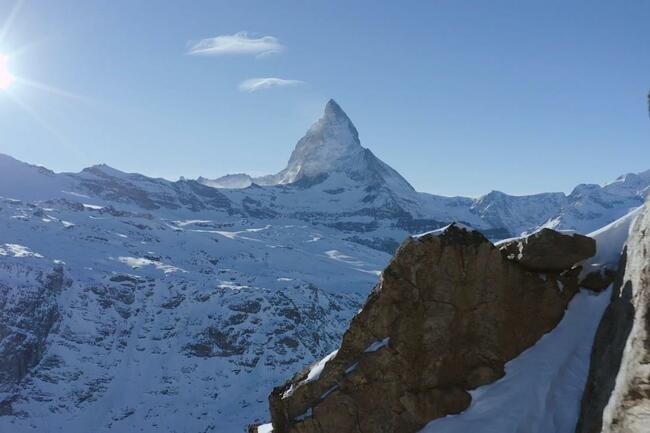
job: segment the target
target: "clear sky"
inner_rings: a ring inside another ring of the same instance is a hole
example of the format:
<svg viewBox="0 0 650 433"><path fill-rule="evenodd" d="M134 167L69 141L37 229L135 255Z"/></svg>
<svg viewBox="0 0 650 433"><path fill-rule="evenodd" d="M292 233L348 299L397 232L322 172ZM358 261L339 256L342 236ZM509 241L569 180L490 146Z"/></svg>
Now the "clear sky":
<svg viewBox="0 0 650 433"><path fill-rule="evenodd" d="M571 190L577 183L604 183L623 173L650 169L650 125L645 96L650 87L650 1L487 1L400 1L354 0L282 1L25 0L11 22L0 33L0 53L9 54L8 68L19 79L0 92L0 152L59 171L74 171L102 162L122 170L169 178L223 175L229 173L269 174L282 170L296 141L320 115L327 100L334 97L357 125L363 145L404 175L418 190L447 195L479 195L495 189L515 194ZM0 23L10 16L16 1L0 0ZM258 78L277 78L281 80L251 81Z"/></svg>

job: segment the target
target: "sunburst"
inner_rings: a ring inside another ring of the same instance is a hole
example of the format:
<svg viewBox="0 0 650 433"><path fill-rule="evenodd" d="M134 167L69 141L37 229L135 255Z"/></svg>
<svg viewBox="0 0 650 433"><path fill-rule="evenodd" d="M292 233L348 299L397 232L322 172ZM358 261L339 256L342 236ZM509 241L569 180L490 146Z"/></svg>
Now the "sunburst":
<svg viewBox="0 0 650 433"><path fill-rule="evenodd" d="M54 96L82 102L86 104L97 105L97 101L23 76L22 72L13 73L10 67L19 65L20 59L35 44L29 44L25 46L9 50L6 42L24 0L17 0L15 5L0 27L0 102L4 99L12 102L31 117L40 125L51 133L57 141L66 144L63 139L38 110L28 102L33 91L47 93Z"/></svg>
<svg viewBox="0 0 650 433"><path fill-rule="evenodd" d="M0 90L4 91L8 89L12 82L14 82L15 78L11 73L8 66L9 58L6 54L0 53Z"/></svg>

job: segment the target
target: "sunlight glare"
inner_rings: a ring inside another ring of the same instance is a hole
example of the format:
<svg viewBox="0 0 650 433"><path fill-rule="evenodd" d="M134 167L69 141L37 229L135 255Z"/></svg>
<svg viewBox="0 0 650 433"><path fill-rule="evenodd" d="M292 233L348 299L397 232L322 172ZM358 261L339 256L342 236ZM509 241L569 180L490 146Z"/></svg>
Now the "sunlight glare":
<svg viewBox="0 0 650 433"><path fill-rule="evenodd" d="M15 77L9 72L8 65L8 61L9 59L7 55L0 53L0 90L7 90L13 81Z"/></svg>

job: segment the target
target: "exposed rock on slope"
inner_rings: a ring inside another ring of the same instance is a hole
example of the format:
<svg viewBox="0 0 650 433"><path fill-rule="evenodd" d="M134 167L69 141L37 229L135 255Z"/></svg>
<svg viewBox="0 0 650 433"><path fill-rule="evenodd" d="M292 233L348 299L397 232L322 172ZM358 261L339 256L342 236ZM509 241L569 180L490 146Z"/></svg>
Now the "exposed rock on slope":
<svg viewBox="0 0 650 433"><path fill-rule="evenodd" d="M650 238L650 199L639 215L628 240L626 258L621 269L624 273L613 293L613 298L603 317L597 333L592 354L592 361L588 383L583 396L582 410L576 433L608 433L613 432L638 433L650 431L650 355Z"/></svg>
<svg viewBox="0 0 650 433"><path fill-rule="evenodd" d="M453 223L447 228L407 240L383 273L380 284L374 289L361 312L354 318L339 350L274 390L270 397L272 421L275 433L378 432L416 432L432 419L459 412L468 407L471 397L467 391L496 380L504 375L504 364L532 345L559 322L569 301L577 291L578 268L570 269L575 263L568 263L564 270L542 275L530 271L521 264L510 260L481 234ZM553 235L550 239L561 239L552 249L560 254L563 247L573 252L582 240L570 236L571 242ZM574 258L576 262L593 254L593 248Z"/></svg>
<svg viewBox="0 0 650 433"><path fill-rule="evenodd" d="M596 242L589 237L577 234L565 234L545 228L526 237L503 242L499 245L499 249L510 259L519 263L528 270L539 272L560 272L569 268L585 258L592 257L596 252Z"/></svg>
<svg viewBox="0 0 650 433"><path fill-rule="evenodd" d="M22 380L30 369L40 362L46 349L46 340L50 331L60 317L60 312L56 303L56 297L68 282L61 267L54 268L50 273L32 272L14 261L6 260L0 264L0 273L7 275L18 274L24 276L24 280L17 284L17 290L0 280L0 395ZM10 403L0 400L0 416L12 413ZM4 249L0 247L0 257Z"/></svg>

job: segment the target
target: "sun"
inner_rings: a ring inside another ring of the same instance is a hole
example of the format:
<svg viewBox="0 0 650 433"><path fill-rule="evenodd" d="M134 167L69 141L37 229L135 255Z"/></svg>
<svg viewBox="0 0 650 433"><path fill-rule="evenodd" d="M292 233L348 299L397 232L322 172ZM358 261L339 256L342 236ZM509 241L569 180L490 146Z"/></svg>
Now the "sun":
<svg viewBox="0 0 650 433"><path fill-rule="evenodd" d="M6 54L0 53L0 91L7 90L15 78L10 72L8 68L8 64L9 58Z"/></svg>

